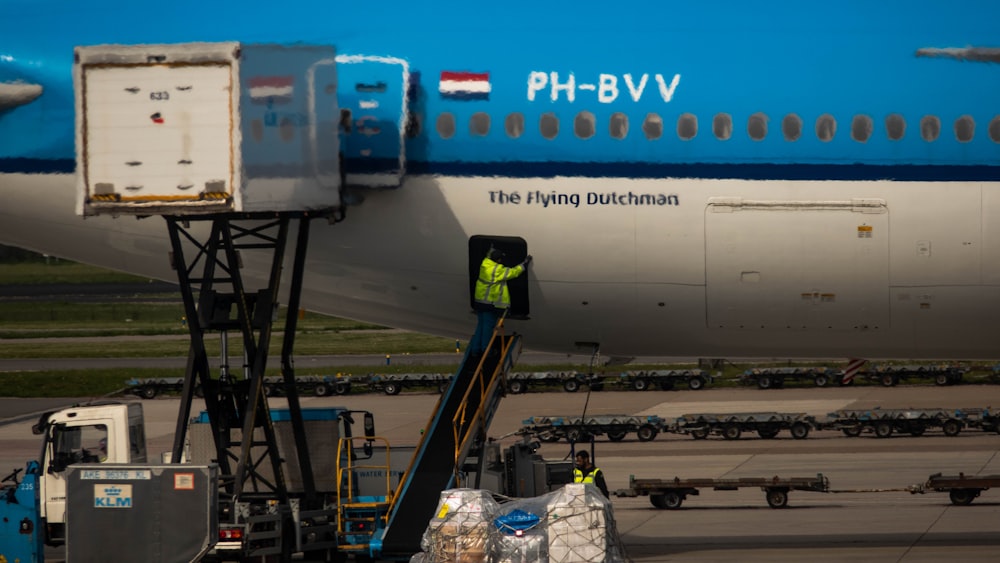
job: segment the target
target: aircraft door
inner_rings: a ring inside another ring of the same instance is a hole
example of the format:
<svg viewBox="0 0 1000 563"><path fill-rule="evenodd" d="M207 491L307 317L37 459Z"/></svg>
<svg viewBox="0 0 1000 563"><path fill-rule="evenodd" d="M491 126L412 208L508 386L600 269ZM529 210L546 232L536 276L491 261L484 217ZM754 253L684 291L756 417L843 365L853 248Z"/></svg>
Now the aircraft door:
<svg viewBox="0 0 1000 563"><path fill-rule="evenodd" d="M406 61L389 57L341 55L336 58L338 65L338 102L341 109L340 125L345 183L350 186L381 188L399 186L405 171L405 151L404 136L407 111L407 85L409 81L409 70Z"/></svg>
<svg viewBox="0 0 1000 563"><path fill-rule="evenodd" d="M479 275L480 264L491 246L501 250L505 256L502 262L505 266L512 267L517 265L524 261L528 254L526 241L519 237L486 236L478 235L470 238L469 243L469 258L470 306L474 308L475 298L475 285ZM528 286L528 275L525 273L507 282L511 303L507 318L522 319L529 319L530 305Z"/></svg>

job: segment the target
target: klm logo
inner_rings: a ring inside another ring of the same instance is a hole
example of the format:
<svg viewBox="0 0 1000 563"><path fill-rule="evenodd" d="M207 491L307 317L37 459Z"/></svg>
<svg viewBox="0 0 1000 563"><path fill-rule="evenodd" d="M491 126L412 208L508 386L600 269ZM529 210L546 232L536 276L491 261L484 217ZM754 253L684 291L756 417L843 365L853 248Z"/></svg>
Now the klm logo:
<svg viewBox="0 0 1000 563"><path fill-rule="evenodd" d="M101 498L99 497L95 499L95 508L132 508L132 498L111 497Z"/></svg>
<svg viewBox="0 0 1000 563"><path fill-rule="evenodd" d="M132 508L132 486L129 484L122 485L108 484L106 485L95 485L94 490L94 508Z"/></svg>

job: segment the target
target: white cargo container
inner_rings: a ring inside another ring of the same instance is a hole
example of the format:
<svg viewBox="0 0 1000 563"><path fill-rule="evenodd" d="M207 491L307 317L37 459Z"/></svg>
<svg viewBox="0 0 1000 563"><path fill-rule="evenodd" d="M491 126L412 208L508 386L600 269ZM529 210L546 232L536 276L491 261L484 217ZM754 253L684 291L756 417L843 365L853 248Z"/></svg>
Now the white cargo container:
<svg viewBox="0 0 1000 563"><path fill-rule="evenodd" d="M336 66L332 46L252 45L226 42L159 45L107 45L76 47L74 65L78 186L77 213L81 215L114 214L169 214L242 213L317 210L340 206L340 179Z"/></svg>

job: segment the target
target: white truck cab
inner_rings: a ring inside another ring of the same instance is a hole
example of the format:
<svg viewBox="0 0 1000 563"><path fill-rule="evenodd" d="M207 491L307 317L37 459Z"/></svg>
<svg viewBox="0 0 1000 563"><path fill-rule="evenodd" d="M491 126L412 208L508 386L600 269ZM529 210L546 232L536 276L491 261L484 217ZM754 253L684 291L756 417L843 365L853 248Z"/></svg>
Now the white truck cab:
<svg viewBox="0 0 1000 563"><path fill-rule="evenodd" d="M65 541L66 466L78 463L146 463L147 459L142 403L107 402L86 404L44 414L32 429L35 434L45 434L41 463L40 490L40 517L46 528L45 542L50 545L62 545Z"/></svg>

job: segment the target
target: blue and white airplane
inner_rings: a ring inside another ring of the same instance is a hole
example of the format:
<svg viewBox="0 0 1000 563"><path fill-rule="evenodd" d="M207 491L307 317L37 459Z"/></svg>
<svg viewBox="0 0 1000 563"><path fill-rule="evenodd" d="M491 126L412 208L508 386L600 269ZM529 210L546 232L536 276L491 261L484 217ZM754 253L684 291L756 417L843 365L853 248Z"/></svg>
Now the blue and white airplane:
<svg viewBox="0 0 1000 563"><path fill-rule="evenodd" d="M76 215L74 47L233 41L252 43L330 45L337 49L338 100L347 117L343 151L352 204L343 223L313 227L302 305L311 310L464 339L474 330L468 289L483 245L494 240L515 255L535 257L523 287L514 288L524 320L510 321L531 349L578 352L581 343L596 344L605 356L1000 358L1000 30L1000 5L992 1L690 2L341 2L319 0L143 3L6 0L0 6L0 242L145 276L172 280L163 221ZM264 265L250 263L250 276L266 277Z"/></svg>

